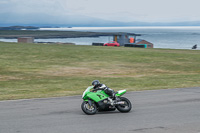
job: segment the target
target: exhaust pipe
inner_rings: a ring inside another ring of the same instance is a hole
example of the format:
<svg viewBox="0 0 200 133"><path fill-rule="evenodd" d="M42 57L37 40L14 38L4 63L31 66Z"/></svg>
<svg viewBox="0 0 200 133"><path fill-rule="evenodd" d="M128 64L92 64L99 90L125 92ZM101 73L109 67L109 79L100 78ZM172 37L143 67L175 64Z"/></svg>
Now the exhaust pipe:
<svg viewBox="0 0 200 133"><path fill-rule="evenodd" d="M115 104L122 105L126 103L123 101L119 101L121 102L118 102Z"/></svg>

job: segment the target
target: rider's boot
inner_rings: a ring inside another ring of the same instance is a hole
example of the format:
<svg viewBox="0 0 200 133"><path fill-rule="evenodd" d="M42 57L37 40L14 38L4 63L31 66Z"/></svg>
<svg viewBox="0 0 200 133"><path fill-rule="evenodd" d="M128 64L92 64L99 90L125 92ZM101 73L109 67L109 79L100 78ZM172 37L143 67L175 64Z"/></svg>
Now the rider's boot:
<svg viewBox="0 0 200 133"><path fill-rule="evenodd" d="M114 104L114 100L112 98L108 97L108 101L109 100L111 105L113 106Z"/></svg>
<svg viewBox="0 0 200 133"><path fill-rule="evenodd" d="M112 106L116 103L117 103L118 97L117 98L116 93L113 93L112 96L111 95L108 99L110 102Z"/></svg>

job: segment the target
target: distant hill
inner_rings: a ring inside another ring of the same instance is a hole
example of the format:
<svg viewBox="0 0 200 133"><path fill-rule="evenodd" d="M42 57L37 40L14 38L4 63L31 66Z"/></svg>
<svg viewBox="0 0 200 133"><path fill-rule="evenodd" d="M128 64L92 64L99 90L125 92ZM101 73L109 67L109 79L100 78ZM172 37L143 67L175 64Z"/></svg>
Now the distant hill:
<svg viewBox="0 0 200 133"><path fill-rule="evenodd" d="M80 15L65 15L67 16L59 15L53 15L36 13L26 14L11 13L9 14L0 13L0 17L1 19L0 23L0 27L5 27L14 26L10 29L25 29L41 27L111 27L130 26L200 26L200 21L194 21L174 22L141 22L137 21L129 22L124 22L121 20L116 19L114 20L106 20L93 17L91 17ZM25 27L19 27L15 26L12 25L21 25ZM29 27L30 25L35 27Z"/></svg>
<svg viewBox="0 0 200 133"><path fill-rule="evenodd" d="M39 29L39 27L29 26L10 26L8 27L0 27L0 30L28 30Z"/></svg>
<svg viewBox="0 0 200 133"><path fill-rule="evenodd" d="M29 30L43 28L51 28L68 27L113 27L134 26L136 27L141 26L141 27L144 26L200 26L200 22L196 21L192 22L174 22L168 23L156 22L152 23L144 22L131 22L125 23L127 22L110 21L97 21L93 23L87 22L89 23L80 23L72 24L74 23L58 24L54 23L50 24L36 23L22 24L24 23L17 24L20 25L24 25L22 26L11 26L15 24L2 24L0 23L0 30L24 30L22 29ZM27 26L27 25L31 25L32 26ZM2 27L5 26L7 27Z"/></svg>

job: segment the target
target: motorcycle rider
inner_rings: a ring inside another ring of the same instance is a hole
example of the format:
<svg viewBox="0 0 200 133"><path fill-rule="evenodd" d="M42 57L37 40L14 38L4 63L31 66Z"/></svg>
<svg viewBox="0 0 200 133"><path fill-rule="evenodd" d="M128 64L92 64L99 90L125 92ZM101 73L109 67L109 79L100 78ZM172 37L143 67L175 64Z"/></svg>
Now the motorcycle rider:
<svg viewBox="0 0 200 133"><path fill-rule="evenodd" d="M98 90L105 90L103 91L111 97L112 98L108 98L108 99L111 103L113 106L114 102L113 100L117 99L116 98L115 91L111 89L104 84L101 84L99 80L94 80L92 83L92 85L95 87L93 89L97 91Z"/></svg>

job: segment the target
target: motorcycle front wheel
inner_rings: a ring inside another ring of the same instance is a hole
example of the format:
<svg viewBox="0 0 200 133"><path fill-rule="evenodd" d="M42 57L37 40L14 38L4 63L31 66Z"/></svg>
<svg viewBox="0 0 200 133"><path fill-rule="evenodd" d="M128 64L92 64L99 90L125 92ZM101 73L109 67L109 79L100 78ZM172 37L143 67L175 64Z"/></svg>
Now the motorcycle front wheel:
<svg viewBox="0 0 200 133"><path fill-rule="evenodd" d="M97 110L97 108L95 104L93 103L92 103L91 107L87 101L83 101L82 105L81 106L82 109L84 113L89 114L87 115L92 115L96 114Z"/></svg>
<svg viewBox="0 0 200 133"><path fill-rule="evenodd" d="M117 105L116 107L120 112L125 113L130 111L132 107L131 103L128 99L124 97L120 97L120 101L123 101L125 103L122 105Z"/></svg>

